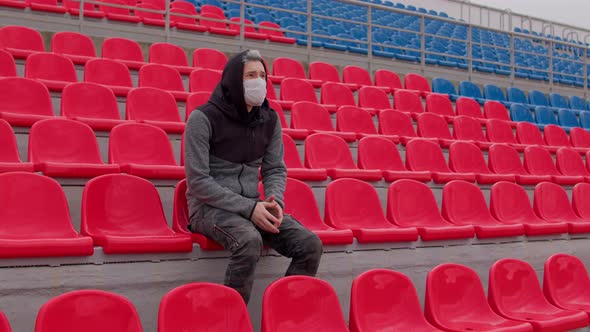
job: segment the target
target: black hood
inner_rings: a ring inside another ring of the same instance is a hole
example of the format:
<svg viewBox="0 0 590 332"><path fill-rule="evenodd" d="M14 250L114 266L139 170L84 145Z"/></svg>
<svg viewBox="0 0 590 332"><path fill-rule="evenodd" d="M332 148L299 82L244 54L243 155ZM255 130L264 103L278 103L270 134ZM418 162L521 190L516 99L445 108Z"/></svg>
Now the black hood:
<svg viewBox="0 0 590 332"><path fill-rule="evenodd" d="M261 109L269 109L268 101L265 99L262 105L254 108L248 113L244 97L243 76L244 65L243 58L248 51L248 49L230 58L225 67L220 81L214 90L208 102L202 108L214 107L230 118L245 125L252 127L261 124L265 121L264 116L266 112L262 112ZM268 73L265 63L262 61L266 73Z"/></svg>

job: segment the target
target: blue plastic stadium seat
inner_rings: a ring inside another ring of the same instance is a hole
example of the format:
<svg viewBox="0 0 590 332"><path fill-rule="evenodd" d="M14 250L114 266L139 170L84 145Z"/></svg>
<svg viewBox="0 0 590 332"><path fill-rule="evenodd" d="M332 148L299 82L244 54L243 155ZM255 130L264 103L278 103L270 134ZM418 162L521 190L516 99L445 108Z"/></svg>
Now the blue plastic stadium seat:
<svg viewBox="0 0 590 332"><path fill-rule="evenodd" d="M512 104L511 103L507 101L506 97L502 89L499 87L495 85L491 84L485 84L484 87L484 95L485 99L498 101L502 103L504 106L508 107Z"/></svg>
<svg viewBox="0 0 590 332"><path fill-rule="evenodd" d="M529 108L529 103L525 93L524 91L516 87L508 87L507 90L508 101L512 103L517 103L525 105Z"/></svg>
<svg viewBox="0 0 590 332"><path fill-rule="evenodd" d="M537 124L536 123L533 118L532 114L530 110L527 106L520 104L515 103L510 106L510 116L512 120L512 121L519 122L524 122L522 121L529 122L535 124Z"/></svg>
<svg viewBox="0 0 590 332"><path fill-rule="evenodd" d="M537 106L535 109L535 117L537 126L541 129L542 129L547 125L551 124L559 126L559 124L555 116L555 112L551 109L549 107L543 106Z"/></svg>
<svg viewBox="0 0 590 332"><path fill-rule="evenodd" d="M536 90L530 90L528 94L529 99L529 103L530 105L539 106L543 106L547 107L549 106L548 101L546 96L543 92Z"/></svg>
<svg viewBox="0 0 590 332"><path fill-rule="evenodd" d="M451 100L455 102L458 97L454 84L450 81L446 79L439 77L437 77L432 80L432 88L433 92L439 93L448 94Z"/></svg>
<svg viewBox="0 0 590 332"><path fill-rule="evenodd" d="M479 87L473 83L469 81L461 81L459 84L459 94L462 96L469 97L476 100L477 101L482 105L487 101L483 98L481 91Z"/></svg>
<svg viewBox="0 0 590 332"><path fill-rule="evenodd" d="M587 110L586 100L578 96L571 96L570 95L569 100L570 107L572 110L583 111Z"/></svg>
<svg viewBox="0 0 590 332"><path fill-rule="evenodd" d="M561 126L568 132L569 132L571 128L578 127L580 127L580 123L579 123L575 112L571 110L567 109L560 109L558 112L558 118L560 126Z"/></svg>
<svg viewBox="0 0 590 332"><path fill-rule="evenodd" d="M552 108L559 108L559 109L563 108L568 109L570 108L568 104L567 99L563 96L557 93L550 93L549 98L550 103Z"/></svg>
<svg viewBox="0 0 590 332"><path fill-rule="evenodd" d="M579 121L582 127L586 129L590 130L590 111L581 111L579 115Z"/></svg>

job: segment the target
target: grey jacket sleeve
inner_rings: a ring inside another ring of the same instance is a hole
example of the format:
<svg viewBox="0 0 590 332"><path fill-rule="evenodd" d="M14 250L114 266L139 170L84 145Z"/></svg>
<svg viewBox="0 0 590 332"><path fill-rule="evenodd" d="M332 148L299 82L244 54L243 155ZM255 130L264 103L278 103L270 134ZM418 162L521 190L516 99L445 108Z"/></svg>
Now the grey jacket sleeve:
<svg viewBox="0 0 590 332"><path fill-rule="evenodd" d="M279 118L277 116L277 119L274 132L270 143L263 158L261 169L262 180L264 187L264 193L265 197L275 196L276 201L284 208L284 193L286 182L287 170L283 160L284 148L282 140L282 130Z"/></svg>
<svg viewBox="0 0 590 332"><path fill-rule="evenodd" d="M187 185L191 194L200 201L206 204L216 208L239 214L245 218L249 219L256 205L256 201L244 197L226 188L219 185L210 175L209 161L211 129L208 118L199 110L195 110L190 116L185 129L185 170L187 178Z"/></svg>

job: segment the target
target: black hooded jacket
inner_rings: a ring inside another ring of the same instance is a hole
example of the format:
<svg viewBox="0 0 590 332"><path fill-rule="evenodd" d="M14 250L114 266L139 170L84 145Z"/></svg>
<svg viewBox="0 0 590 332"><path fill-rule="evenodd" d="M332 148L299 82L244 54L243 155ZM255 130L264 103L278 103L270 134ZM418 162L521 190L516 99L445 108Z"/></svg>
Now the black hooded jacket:
<svg viewBox="0 0 590 332"><path fill-rule="evenodd" d="M283 196L286 180L286 170L283 160L283 149L280 122L276 113L268 105L267 101L248 112L244 97L243 76L245 51L231 58L225 66L220 83L216 87L207 103L192 112L187 123L185 134L184 158L187 177L187 198L191 218L205 206L221 209L240 214L249 220L259 196L258 189L258 176L260 167L267 198L273 194L279 203L283 206Z"/></svg>

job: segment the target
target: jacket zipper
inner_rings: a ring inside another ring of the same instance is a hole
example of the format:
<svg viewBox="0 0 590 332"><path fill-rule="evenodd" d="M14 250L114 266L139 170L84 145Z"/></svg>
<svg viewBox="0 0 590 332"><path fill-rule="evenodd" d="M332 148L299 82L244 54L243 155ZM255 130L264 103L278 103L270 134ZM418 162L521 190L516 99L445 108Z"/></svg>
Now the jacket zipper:
<svg viewBox="0 0 590 332"><path fill-rule="evenodd" d="M244 164L241 164L241 168L240 172L238 176L238 182L240 186L240 195L243 195L243 186L241 182L241 176L243 172L244 168Z"/></svg>

